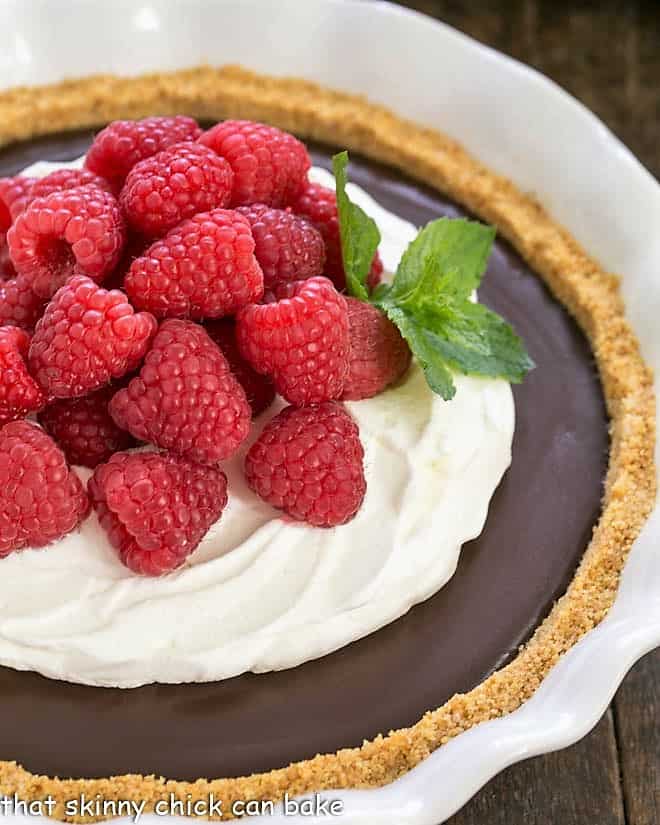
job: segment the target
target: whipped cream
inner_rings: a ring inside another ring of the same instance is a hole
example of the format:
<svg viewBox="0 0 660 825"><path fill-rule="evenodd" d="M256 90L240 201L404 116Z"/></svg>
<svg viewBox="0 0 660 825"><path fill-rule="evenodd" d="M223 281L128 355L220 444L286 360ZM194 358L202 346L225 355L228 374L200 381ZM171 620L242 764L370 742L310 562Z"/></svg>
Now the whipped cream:
<svg viewBox="0 0 660 825"><path fill-rule="evenodd" d="M515 405L507 382L456 375L457 394L449 404L431 392L415 363L401 383L372 399L346 404L358 424L365 450L366 496L360 512L349 524L333 529L316 528L286 519L248 489L241 470L246 447L223 467L228 477L229 501L226 511L182 569L160 579L138 578L120 563L93 513L79 530L45 549L23 551L0 561L0 664L76 683L128 688L154 682L171 683L222 680L248 671L263 672L293 667L336 650L383 627L438 591L454 573L462 544L481 533L492 495L511 460ZM378 222L382 235L381 254L387 271L392 271L417 229L384 209L358 187L349 184L349 194ZM41 175L70 164L38 163L24 173ZM278 400L256 423L251 440L283 404ZM333 179L326 171L314 169L313 179L332 187ZM84 480L90 472L77 467Z"/></svg>

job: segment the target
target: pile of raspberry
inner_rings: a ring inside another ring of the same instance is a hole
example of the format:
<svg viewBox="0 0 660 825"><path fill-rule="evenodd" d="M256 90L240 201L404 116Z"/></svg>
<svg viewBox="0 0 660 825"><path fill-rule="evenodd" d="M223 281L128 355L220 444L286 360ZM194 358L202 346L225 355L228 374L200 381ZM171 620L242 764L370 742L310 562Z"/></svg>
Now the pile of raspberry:
<svg viewBox="0 0 660 825"><path fill-rule="evenodd" d="M410 365L410 350L392 324L375 307L346 296L335 193L309 181L310 158L304 143L274 127L248 121L225 121L204 132L192 118L177 116L113 122L97 135L81 169L60 169L39 180L21 176L0 180L0 558L26 547L43 547L78 527L93 508L123 564L140 575L158 576L180 567L223 513L229 492L221 463L243 450L246 483L258 496L293 519L321 527L340 526L355 517L365 496L364 453L357 424L341 402L372 397L400 378ZM277 393L289 405L263 422ZM71 465L82 465L94 470L86 488ZM369 283L377 284L383 268L376 254Z"/></svg>

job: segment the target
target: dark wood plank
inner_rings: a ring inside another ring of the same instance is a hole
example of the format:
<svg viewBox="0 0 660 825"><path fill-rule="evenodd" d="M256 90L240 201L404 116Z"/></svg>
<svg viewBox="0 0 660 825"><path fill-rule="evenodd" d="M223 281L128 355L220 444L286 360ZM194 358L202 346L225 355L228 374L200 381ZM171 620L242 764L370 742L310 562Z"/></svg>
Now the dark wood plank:
<svg viewBox="0 0 660 825"><path fill-rule="evenodd" d="M573 747L559 752L535 758L511 767L494 779L457 814L448 821L446 825L625 825L623 798L620 784L617 751L612 714L609 710L591 734Z"/></svg>
<svg viewBox="0 0 660 825"><path fill-rule="evenodd" d="M618 693L614 703L614 715L621 765L625 808L629 825L658 825L660 821L660 648L645 657L629 674Z"/></svg>

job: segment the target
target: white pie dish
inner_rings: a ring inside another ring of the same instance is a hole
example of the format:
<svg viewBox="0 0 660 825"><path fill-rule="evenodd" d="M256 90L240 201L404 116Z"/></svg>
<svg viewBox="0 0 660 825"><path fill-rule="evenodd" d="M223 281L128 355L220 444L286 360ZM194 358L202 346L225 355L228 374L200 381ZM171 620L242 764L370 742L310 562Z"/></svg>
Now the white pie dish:
<svg viewBox="0 0 660 825"><path fill-rule="evenodd" d="M660 361L660 340L653 323L660 290L654 278L660 261L660 243L653 230L660 216L660 189L652 178L594 116L542 76L430 20L386 4L316 0L312 2L179 2L168 0L148 3L48 0L6 0L0 8L0 60L4 85L47 83L64 77L107 71L118 73L177 68L202 62L237 62L260 71L304 76L330 86L363 93L409 117L449 133L490 166L533 194L609 269L622 273L627 310L648 362L656 368ZM599 718L629 666L660 641L660 560L656 551L660 519L657 510L633 548L615 606L604 623L566 655L530 701L520 711L462 734L397 783L378 791L327 794L346 801L342 822L373 822L434 825L451 814L497 771L519 759L567 745L585 734ZM437 781L437 776L452 776L451 784ZM634 216L625 205L635 203Z"/></svg>

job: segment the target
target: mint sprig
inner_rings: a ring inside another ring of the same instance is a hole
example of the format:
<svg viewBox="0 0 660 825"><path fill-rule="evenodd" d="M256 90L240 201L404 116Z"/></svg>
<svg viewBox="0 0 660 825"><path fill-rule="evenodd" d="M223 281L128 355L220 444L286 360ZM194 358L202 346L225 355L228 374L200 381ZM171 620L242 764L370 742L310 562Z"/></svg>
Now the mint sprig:
<svg viewBox="0 0 660 825"><path fill-rule="evenodd" d="M366 285L370 267L381 237L375 222L346 194L348 154L342 151L333 158L342 249L348 292L356 298L373 303L398 327L423 370L430 388L447 401L456 394L453 372L503 378L513 383L519 383L534 365L521 340L506 321L485 306L472 302L471 296L481 283L495 236L495 229L470 220L441 218L426 225L409 245L402 257L391 284L380 284L370 296Z"/></svg>
<svg viewBox="0 0 660 825"><path fill-rule="evenodd" d="M351 201L346 192L348 157L348 153L344 151L333 157L333 169L336 180L336 192L342 252L347 283L350 294L364 301L369 301L369 296L366 284L371 264L381 238L377 225L359 206Z"/></svg>

